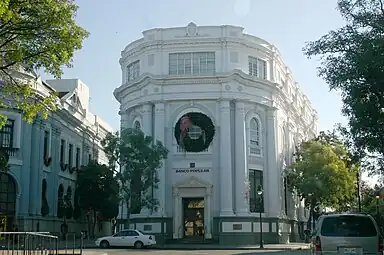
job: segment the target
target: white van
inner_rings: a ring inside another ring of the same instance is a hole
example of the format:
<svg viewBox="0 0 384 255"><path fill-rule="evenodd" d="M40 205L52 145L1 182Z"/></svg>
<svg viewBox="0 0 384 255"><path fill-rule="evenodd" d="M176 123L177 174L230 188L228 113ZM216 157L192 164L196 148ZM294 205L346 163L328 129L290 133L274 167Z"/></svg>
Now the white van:
<svg viewBox="0 0 384 255"><path fill-rule="evenodd" d="M313 255L364 255L383 255L383 239L376 222L370 215L353 213L353 214L344 213L340 214L333 214L323 215L319 218L312 236L311 250Z"/></svg>

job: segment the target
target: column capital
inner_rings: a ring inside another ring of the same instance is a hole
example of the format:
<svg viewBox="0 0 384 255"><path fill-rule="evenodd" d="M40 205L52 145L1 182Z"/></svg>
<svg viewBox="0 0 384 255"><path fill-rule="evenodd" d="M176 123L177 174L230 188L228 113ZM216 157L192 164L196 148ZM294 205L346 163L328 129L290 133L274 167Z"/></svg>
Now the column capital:
<svg viewBox="0 0 384 255"><path fill-rule="evenodd" d="M173 188L173 197L175 197L175 198L180 196L179 189L177 188Z"/></svg>
<svg viewBox="0 0 384 255"><path fill-rule="evenodd" d="M220 109L230 109L230 101L228 100L223 99L219 99L218 101L220 104Z"/></svg>
<svg viewBox="0 0 384 255"><path fill-rule="evenodd" d="M145 114L151 114L152 112L153 107L151 103L146 103L142 105L142 113Z"/></svg>
<svg viewBox="0 0 384 255"><path fill-rule="evenodd" d="M164 112L165 108L165 103L162 101L157 101L155 104L155 111L156 113L160 113Z"/></svg>

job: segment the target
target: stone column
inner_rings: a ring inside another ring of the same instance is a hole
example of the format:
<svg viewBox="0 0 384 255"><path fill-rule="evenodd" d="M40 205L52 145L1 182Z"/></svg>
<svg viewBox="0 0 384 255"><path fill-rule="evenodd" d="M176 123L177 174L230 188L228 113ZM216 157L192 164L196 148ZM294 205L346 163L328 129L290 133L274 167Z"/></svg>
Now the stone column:
<svg viewBox="0 0 384 255"><path fill-rule="evenodd" d="M280 195L278 189L276 188L277 184L280 180L280 171L278 170L277 159L278 158L276 141L277 135L276 112L276 108L272 107L274 108L270 108L266 111L267 117L266 129L267 141L267 178L264 182L264 189L267 193L264 201L268 201L268 211L269 217L278 217L280 213L281 209L281 204L279 200Z"/></svg>
<svg viewBox="0 0 384 255"><path fill-rule="evenodd" d="M38 204L38 200L41 200L41 196L38 192L39 188L38 184L39 176L39 172L42 167L41 160L42 154L40 146L42 137L41 130L43 123L37 119L32 126L31 149L31 159L30 180L29 203L29 214L34 216L38 212L37 208Z"/></svg>
<svg viewBox="0 0 384 255"><path fill-rule="evenodd" d="M152 113L152 104L147 103L149 104L144 104L142 107L142 115L143 119L142 126L142 130L146 136L153 136L152 127L153 127L153 123L152 118L153 120ZM145 216L150 215L151 212L149 208L143 207L141 210L140 214ZM152 190L151 191L151 187L148 191L149 194L151 194Z"/></svg>
<svg viewBox="0 0 384 255"><path fill-rule="evenodd" d="M178 239L182 237L183 236L180 236L181 232L180 228L182 227L180 223L181 223L180 216L181 218L181 213L180 211L181 207L180 203L181 199L180 197L179 190L176 188L174 188L173 193L173 208L174 206L173 213L173 239Z"/></svg>
<svg viewBox="0 0 384 255"><path fill-rule="evenodd" d="M152 136L152 129L153 125L152 118L152 104L147 103L149 104L144 104L142 108L142 113L143 119L142 130L146 136Z"/></svg>
<svg viewBox="0 0 384 255"><path fill-rule="evenodd" d="M204 223L205 231L205 238L207 239L211 239L212 237L212 231L211 226L212 228L211 215L211 206L212 188L210 187L209 186L206 190L205 200L204 203L205 203L204 207L206 211L205 216L205 225Z"/></svg>
<svg viewBox="0 0 384 255"><path fill-rule="evenodd" d="M232 185L232 159L231 140L230 107L230 103L228 100L220 101L220 216L233 216L233 190Z"/></svg>
<svg viewBox="0 0 384 255"><path fill-rule="evenodd" d="M236 192L235 196L236 206L236 215L240 216L244 216L249 215L249 207L244 194L246 190L246 183L248 180L247 157L245 127L245 111L243 102L237 101L235 104L235 170Z"/></svg>
<svg viewBox="0 0 384 255"><path fill-rule="evenodd" d="M157 102L155 105L155 118L154 137L155 139L161 141L165 147L165 104L162 102ZM158 199L159 203L158 207L157 214L163 214L158 216L166 217L165 216L165 189L166 185L165 170L165 162L163 162L163 164L158 170L159 178L159 182L158 189L155 193L155 197Z"/></svg>

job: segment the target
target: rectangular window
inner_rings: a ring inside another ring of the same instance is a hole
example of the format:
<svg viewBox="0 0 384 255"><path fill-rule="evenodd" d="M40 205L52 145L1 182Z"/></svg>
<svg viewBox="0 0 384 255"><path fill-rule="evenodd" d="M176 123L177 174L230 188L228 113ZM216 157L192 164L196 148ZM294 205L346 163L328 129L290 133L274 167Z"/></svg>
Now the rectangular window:
<svg viewBox="0 0 384 255"><path fill-rule="evenodd" d="M88 154L88 162L89 164L92 160L92 155L90 154Z"/></svg>
<svg viewBox="0 0 384 255"><path fill-rule="evenodd" d="M140 74L140 63L138 59L137 61L133 62L127 66L126 71L126 82L132 81L138 78Z"/></svg>
<svg viewBox="0 0 384 255"><path fill-rule="evenodd" d="M249 57L249 75L254 76L260 79L267 79L266 61L259 59L260 58Z"/></svg>
<svg viewBox="0 0 384 255"><path fill-rule="evenodd" d="M172 75L213 75L215 72L215 52L196 52L192 53L173 53L169 54L169 74Z"/></svg>
<svg viewBox="0 0 384 255"><path fill-rule="evenodd" d="M323 221L321 228L321 235L329 237L346 237L350 238L357 237L376 237L378 234L375 226L372 220L368 216L364 215L344 215L342 216L326 217Z"/></svg>
<svg viewBox="0 0 384 255"><path fill-rule="evenodd" d="M44 149L43 153L44 159L48 158L49 156L49 147L50 135L49 131L44 131L44 143L43 147L44 145L43 151Z"/></svg>
<svg viewBox="0 0 384 255"><path fill-rule="evenodd" d="M76 168L79 168L80 166L80 148L76 148L76 156L75 161L76 159L75 165L76 163Z"/></svg>
<svg viewBox="0 0 384 255"><path fill-rule="evenodd" d="M14 122L14 120L7 119L7 121L5 125L0 129L0 147L5 148L13 148Z"/></svg>
<svg viewBox="0 0 384 255"><path fill-rule="evenodd" d="M64 163L65 159L65 140L63 139L61 139L60 146L60 163Z"/></svg>
<svg viewBox="0 0 384 255"><path fill-rule="evenodd" d="M264 212L264 205L263 194L259 195L257 193L259 187L263 187L263 171L257 170L251 170L253 169L249 170L250 193L249 198L250 196L250 212Z"/></svg>
<svg viewBox="0 0 384 255"><path fill-rule="evenodd" d="M68 164L70 168L72 167L73 159L73 144L69 144L68 155L69 153L68 158Z"/></svg>

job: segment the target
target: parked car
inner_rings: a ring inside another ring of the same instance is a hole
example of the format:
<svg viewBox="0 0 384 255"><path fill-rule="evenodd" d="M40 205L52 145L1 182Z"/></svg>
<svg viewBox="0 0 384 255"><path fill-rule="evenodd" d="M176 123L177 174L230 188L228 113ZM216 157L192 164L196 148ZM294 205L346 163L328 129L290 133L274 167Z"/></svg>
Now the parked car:
<svg viewBox="0 0 384 255"><path fill-rule="evenodd" d="M146 247L152 246L156 244L155 238L153 235L149 235L144 233L139 230L131 230L123 230L111 236L107 236L99 238L95 241L96 246L103 248L107 248L111 246L126 247L133 247L139 249Z"/></svg>
<svg viewBox="0 0 384 255"><path fill-rule="evenodd" d="M318 220L315 228L312 234L311 245L311 250L313 255L331 254L360 255L368 254L383 255L383 237L382 237L377 224L373 217L367 214L347 213L341 213L339 214L329 214L320 216Z"/></svg>

